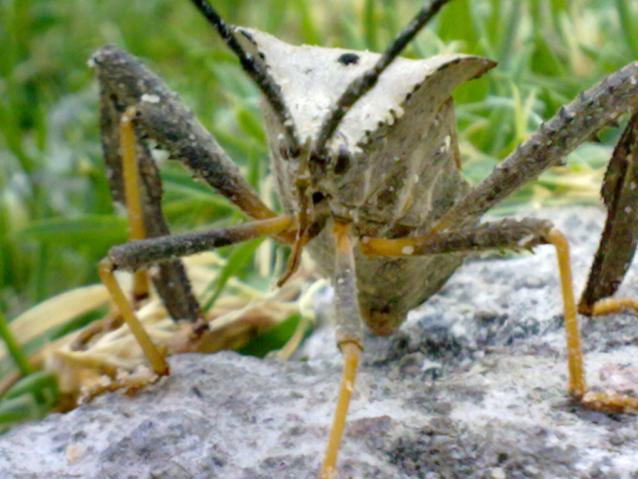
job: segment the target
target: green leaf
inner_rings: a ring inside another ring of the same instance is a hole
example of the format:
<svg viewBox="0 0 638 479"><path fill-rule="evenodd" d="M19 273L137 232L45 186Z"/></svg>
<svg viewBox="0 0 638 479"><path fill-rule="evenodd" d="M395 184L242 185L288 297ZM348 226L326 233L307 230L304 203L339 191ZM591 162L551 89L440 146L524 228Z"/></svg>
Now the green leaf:
<svg viewBox="0 0 638 479"><path fill-rule="evenodd" d="M616 0L616 7L618 14L618 16L626 42L629 47L634 58L638 58L638 22L636 19L635 11L626 0Z"/></svg>
<svg viewBox="0 0 638 479"><path fill-rule="evenodd" d="M372 51L379 51L378 40L378 20L375 15L376 11L375 5L376 1L374 0L366 0L365 2L363 20L363 26L366 43L367 48Z"/></svg>
<svg viewBox="0 0 638 479"><path fill-rule="evenodd" d="M3 313L0 310L0 338L2 338L10 355L20 371L21 374L25 376L30 374L33 370L25 354L15 338Z"/></svg>
<svg viewBox="0 0 638 479"><path fill-rule="evenodd" d="M26 395L0 401L0 428L5 428L19 422L37 418L42 416L42 409L37 403L32 396Z"/></svg>
<svg viewBox="0 0 638 479"><path fill-rule="evenodd" d="M50 372L40 371L29 375L17 382L2 398L7 399L14 398L28 394L36 396L40 395L46 399L40 404L53 405L56 403L58 395L58 384L56 376Z"/></svg>
<svg viewBox="0 0 638 479"><path fill-rule="evenodd" d="M37 220L30 225L18 231L18 235L30 239L37 240L43 243L55 245L65 245L73 243L78 244L94 242L113 244L127 241L127 223L125 218L109 215L85 215L74 218L65 218L61 217Z"/></svg>
<svg viewBox="0 0 638 479"><path fill-rule="evenodd" d="M272 328L254 338L237 351L241 354L259 357L264 357L270 352L282 348L294 333L301 318L300 314L294 314Z"/></svg>
<svg viewBox="0 0 638 479"><path fill-rule="evenodd" d="M203 303L202 310L206 311L210 310L221 294L226 284L230 278L237 275L253 258L255 251L264 239L263 237L235 246L226 263L220 272L219 276L209 284L205 291L212 291L207 299Z"/></svg>

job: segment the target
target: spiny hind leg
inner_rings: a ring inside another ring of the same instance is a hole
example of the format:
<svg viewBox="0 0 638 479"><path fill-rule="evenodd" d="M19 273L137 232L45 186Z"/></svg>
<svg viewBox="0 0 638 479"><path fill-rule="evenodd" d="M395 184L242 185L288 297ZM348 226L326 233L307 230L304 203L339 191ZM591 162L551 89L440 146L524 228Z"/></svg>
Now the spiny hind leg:
<svg viewBox="0 0 638 479"><path fill-rule="evenodd" d="M441 232L447 229L458 229L469 226L489 210L523 185L535 179L548 168L560 164L574 149L588 140L606 126L614 124L623 114L634 114L638 109L638 62L634 61L603 79L600 83L582 93L569 104L560 108L552 119L542 124L539 130L523 143L503 161L482 181L443 215L433 227L433 232Z"/></svg>
<svg viewBox="0 0 638 479"><path fill-rule="evenodd" d="M145 143L138 140L151 137L162 148L169 152L170 158L177 159L250 216L257 219L273 218L276 214L264 205L250 186L241 176L237 167L211 136L158 77L144 67L137 59L114 47L105 47L94 54L92 61L97 70L101 93L100 98L102 141L105 159L109 170L109 180L114 199L128 205L127 209L136 204L137 213L130 214L132 229L139 231L135 238L166 236L169 231L161 209L162 186L158 170ZM158 275L152 279L171 317L196 322L200 317L200 308L192 293L183 265L176 257L160 262L157 267ZM144 296L149 288L143 274L137 274L134 297ZM110 290L116 290L111 270L118 265L101 264L100 273L110 285ZM139 336L144 344L149 358L157 356L139 332ZM166 365L154 358L154 368L160 373ZM203 327L201 321L193 329L198 330ZM126 184L132 185L131 193L127 192ZM284 237L291 237L293 233L283 232ZM129 197L136 197L136 201L129 201ZM123 305L125 298L118 301Z"/></svg>
<svg viewBox="0 0 638 479"><path fill-rule="evenodd" d="M121 178L111 180L116 198L122 195L126 206L129 229L129 241L139 241L151 236L161 236L169 233L161 208L161 179L147 149L137 142L137 138L133 122L136 115L135 107L129 106L120 116L111 109L114 105L111 100L111 105L103 105L102 112L103 138L104 148L107 159L115 155L118 170L121 169ZM135 315L134 308L115 278L113 265L106 259L101 262L98 269L100 278L112 297L123 319L140 345L154 372L159 376L168 374L168 366L161 351L155 346L150 337ZM181 261L175 259L159 268L159 276L154 280L161 295L170 284L172 292L163 298L170 315L178 319L189 319L194 322L199 316L199 305L195 299ZM137 269L133 273L132 298L134 304L147 298L149 294L149 282L148 271L146 267ZM116 143L120 145L117 151L109 151ZM140 168L145 168L145 176L141 175ZM112 128L117 122L117 129ZM109 114L116 116L108 118Z"/></svg>
<svg viewBox="0 0 638 479"><path fill-rule="evenodd" d="M124 205L128 213L129 229L129 239L140 239L168 235L170 231L162 209L163 188L158 169L146 144L140 140L139 121L135 102L123 101L111 91L108 83L100 77L101 81L100 110L101 139L104 158L107 167L109 184L113 200ZM194 296L184 267L180 260L174 260L159 265L151 278L170 316L177 319L184 319L194 322L199 318L200 308ZM137 300L144 299L148 293L148 283L146 270L141 270L134 275L133 298Z"/></svg>
<svg viewBox="0 0 638 479"><path fill-rule="evenodd" d="M423 237L412 237L399 239L367 238L362 243L363 252L370 255L389 256L404 256L476 251L492 249L529 249L542 244L552 244L556 249L564 308L564 319L567 347L568 375L569 379L568 390L573 397L587 407L607 411L631 411L638 410L638 398L626 395L594 392L587 391L581 341L574 295L569 253L569 245L565 236L548 221L532 219L506 220L484 223L476 227L427 235Z"/></svg>
<svg viewBox="0 0 638 479"><path fill-rule="evenodd" d="M616 313L626 309L638 314L638 301L632 299L612 298L620 285L634 257L638 240L638 165L638 113L631 118L614 151L606 172L601 193L608 213L598 249L595 255L587 283L578 306L579 312L586 315L595 316Z"/></svg>
<svg viewBox="0 0 638 479"><path fill-rule="evenodd" d="M204 128L159 77L150 71L136 58L113 46L107 46L97 51L90 60L96 71L100 86L100 100L102 144L109 173L110 187L115 200L124 203L125 193L122 155L126 150L122 145L121 131L122 117L126 111L134 112L131 122L136 140L151 138L161 148L167 151L170 159L179 161L253 219L275 218L276 213L267 207L241 175L239 169L210 134ZM170 234L161 210L162 185L156 166L145 143L137 140L134 144L140 174L137 183L141 188L142 211L147 237L154 237ZM164 262L158 267L159 273L155 285L172 317L197 321L200 309L193 296L183 267L178 260ZM292 238L292 234L287 233L287 239Z"/></svg>

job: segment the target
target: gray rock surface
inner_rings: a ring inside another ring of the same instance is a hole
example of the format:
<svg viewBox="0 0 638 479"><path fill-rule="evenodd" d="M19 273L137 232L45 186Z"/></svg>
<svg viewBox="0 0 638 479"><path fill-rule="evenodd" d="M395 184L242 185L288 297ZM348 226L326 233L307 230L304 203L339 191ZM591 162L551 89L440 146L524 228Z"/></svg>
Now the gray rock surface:
<svg viewBox="0 0 638 479"><path fill-rule="evenodd" d="M402 330L389 339L369 337L339 461L341 478L638 478L638 419L631 415L611 415L583 410L566 396L565 344L555 256L551 247L540 247L535 255L513 256L507 259L492 257L473 261L460 270L438 295L412 313ZM23 425L0 438L0 478L315 478L322 456L336 396L340 364L329 325L316 332L305 344L298 359L284 364L226 353L209 356L185 355L170 359L174 375L130 398L111 393L65 415L55 414L38 423ZM585 340L588 378L593 385L612 382L619 387L638 385L638 320L626 314L581 321ZM577 291L581 290L596 246L603 216L598 209L578 209L542 212L562 226L573 242L572 254ZM638 278L631 270L619 295L638 297Z"/></svg>

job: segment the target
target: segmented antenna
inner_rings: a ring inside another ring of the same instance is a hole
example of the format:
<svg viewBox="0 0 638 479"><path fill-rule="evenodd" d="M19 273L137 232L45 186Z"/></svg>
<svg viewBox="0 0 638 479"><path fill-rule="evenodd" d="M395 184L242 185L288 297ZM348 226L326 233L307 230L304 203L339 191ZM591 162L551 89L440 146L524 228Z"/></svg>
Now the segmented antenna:
<svg viewBox="0 0 638 479"><path fill-rule="evenodd" d="M214 27L227 45L236 55L240 61L242 67L260 89L273 109L284 129L292 156L295 156L300 149L300 145L296 130L290 113L284 101L280 87L265 68L259 63L255 61L252 55L247 53L236 39L230 27L225 23L217 12L207 0L190 0Z"/></svg>
<svg viewBox="0 0 638 479"><path fill-rule="evenodd" d="M350 83L333 108L326 116L322 124L313 149L315 154L321 157L325 152L325 146L332 137L346 114L357 101L375 85L383 72L415 36L449 0L433 0L426 3L408 25L397 36L372 68Z"/></svg>

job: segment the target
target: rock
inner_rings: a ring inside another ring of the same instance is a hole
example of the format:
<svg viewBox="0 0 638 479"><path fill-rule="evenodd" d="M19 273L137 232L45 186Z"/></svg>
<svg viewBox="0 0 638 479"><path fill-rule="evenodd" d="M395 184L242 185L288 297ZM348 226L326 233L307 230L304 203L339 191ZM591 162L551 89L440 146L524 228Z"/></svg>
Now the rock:
<svg viewBox="0 0 638 479"><path fill-rule="evenodd" d="M638 420L633 415L612 415L583 410L566 395L565 343L555 255L551 247L540 247L535 255L517 255L504 259L492 256L467 263L432 300L413 312L402 329L391 338L368 337L339 462L339 478L626 478L638 476ZM172 375L132 397L109 394L66 414L54 414L42 421L17 427L0 439L0 478L114 478L315 478L323 454L339 381L340 363L329 325L325 325L308 340L296 359L285 364L227 353L210 356L186 355L171 358ZM589 320L581 317L589 382L594 385L604 383L636 387L638 321L629 314ZM567 234L582 241L573 245L572 255L578 292L583 286L598 240L602 218L600 210L581 208L566 211L544 211L544 216L568 227ZM632 270L618 295L638 297L638 279Z"/></svg>

